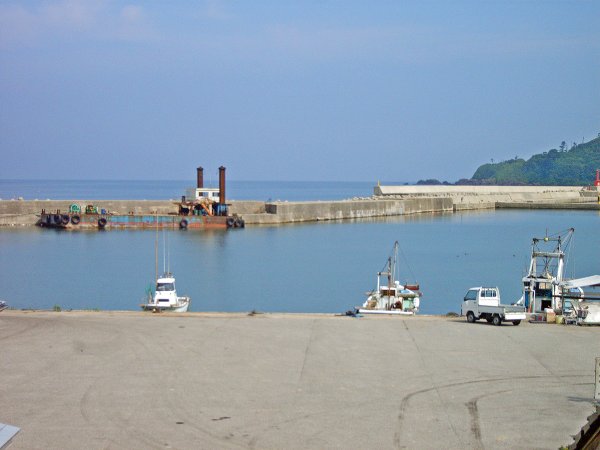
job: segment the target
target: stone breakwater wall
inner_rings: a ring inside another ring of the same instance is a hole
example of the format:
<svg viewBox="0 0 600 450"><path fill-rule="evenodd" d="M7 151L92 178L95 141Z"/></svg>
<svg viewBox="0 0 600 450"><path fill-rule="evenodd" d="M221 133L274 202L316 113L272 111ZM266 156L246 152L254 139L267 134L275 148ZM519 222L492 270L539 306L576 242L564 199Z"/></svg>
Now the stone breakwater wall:
<svg viewBox="0 0 600 450"><path fill-rule="evenodd" d="M451 199L437 198L421 198L417 199L403 199L399 200L375 199L330 201L292 202L275 202L265 204L265 213L242 215L246 224L267 224L290 223L332 220L382 217L426 213L453 212L453 207Z"/></svg>
<svg viewBox="0 0 600 450"><path fill-rule="evenodd" d="M452 201L448 199L419 198L419 199L388 200L384 199L380 200L371 199L357 200L303 202L278 202L268 203L257 201L231 201L230 206L230 214L241 216L248 225L256 224L272 225L288 223L390 216L434 212L452 212ZM92 201L76 200L63 201L57 200L1 200L0 205L0 226L32 226L36 224L43 208L48 212L67 212L71 204L76 203L83 208L88 204L92 204L110 213L119 214L150 214L154 213L165 214L176 214L178 209L175 201L148 200L96 200Z"/></svg>
<svg viewBox="0 0 600 450"><path fill-rule="evenodd" d="M117 214L127 214L131 212L138 214L151 213L167 214L173 212L177 212L177 207L174 201L148 200L30 200L2 200L0 203L0 226L28 226L35 225L39 219L40 214L43 208L48 212L55 212L59 210L62 212L68 212L70 205L77 204L84 210L86 205L91 204L95 205L100 209L104 209L109 212Z"/></svg>
<svg viewBox="0 0 600 450"><path fill-rule="evenodd" d="M562 186L446 186L442 185L430 186L376 186L373 191L376 198L398 199L427 197L432 198L448 198L452 200L455 211L474 209L495 209L498 203L509 204L513 203L530 204L559 204L592 203L598 201L599 192L598 187Z"/></svg>
<svg viewBox="0 0 600 450"><path fill-rule="evenodd" d="M426 213L450 213L454 211L477 209L491 209L513 205L524 208L551 205L568 208L576 206L598 205L600 192L598 187L587 188L555 186L375 186L373 198L332 201L289 202L230 201L230 213L242 217L247 225L269 225L330 220L370 218ZM84 208L88 204L92 204L111 213L120 214L171 214L176 214L178 209L176 201L169 200L0 200L0 226L32 226L36 224L43 208L48 212L62 211L66 213L73 202Z"/></svg>

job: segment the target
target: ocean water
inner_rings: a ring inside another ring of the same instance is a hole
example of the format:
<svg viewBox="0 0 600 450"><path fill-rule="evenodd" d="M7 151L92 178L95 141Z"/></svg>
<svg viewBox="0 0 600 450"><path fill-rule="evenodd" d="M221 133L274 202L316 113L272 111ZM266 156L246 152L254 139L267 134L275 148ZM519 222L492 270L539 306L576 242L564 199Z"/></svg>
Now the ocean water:
<svg viewBox="0 0 600 450"><path fill-rule="evenodd" d="M574 227L575 231L567 264L567 275L579 277L600 273L600 214L596 211L533 211L499 210L443 214L426 214L376 220L370 219L224 230L176 230L159 235L161 251L159 266L163 267L163 242L167 243L169 264L176 277L178 293L192 296L191 311L235 311L340 313L362 304L366 292L376 286L376 273L383 268L395 240L400 242L400 281L419 282L424 295L421 304L422 314L442 314L459 310L462 298L469 287L483 285L500 285L503 301L509 303L520 297L520 281L529 260L532 238ZM11 307L51 309L56 305L64 309L136 310L155 277L155 230L69 232L47 229L6 229L0 229L0 279L2 283L1 299L7 301Z"/></svg>
<svg viewBox="0 0 600 450"><path fill-rule="evenodd" d="M75 199L106 200L120 200L137 199L158 200L179 199L187 188L195 187L196 180L172 180L168 181L126 180L0 180L0 199L16 199L21 197L26 200L41 200L50 199L54 200ZM337 200L358 197L370 197L377 182L339 182L277 181L237 181L233 180L226 183L227 199L238 200L258 200L262 201L279 200L297 201L308 200ZM218 181L205 180L205 187L218 187ZM391 184L403 184L398 182L387 182Z"/></svg>

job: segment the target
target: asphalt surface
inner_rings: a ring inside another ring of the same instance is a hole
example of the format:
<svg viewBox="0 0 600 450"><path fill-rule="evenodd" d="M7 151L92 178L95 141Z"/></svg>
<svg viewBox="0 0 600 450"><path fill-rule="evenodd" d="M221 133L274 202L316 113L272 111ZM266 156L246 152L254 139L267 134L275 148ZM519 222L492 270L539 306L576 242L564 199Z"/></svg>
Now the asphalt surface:
<svg viewBox="0 0 600 450"><path fill-rule="evenodd" d="M496 327L485 323L467 324L464 318L420 317L342 317L326 315L244 314L193 314L177 315L123 312L36 312L4 310L0 315L0 421L22 429L7 446L11 449L200 449L329 449L453 449L556 448L570 443L594 409L594 358L600 355L600 328L526 323Z"/></svg>

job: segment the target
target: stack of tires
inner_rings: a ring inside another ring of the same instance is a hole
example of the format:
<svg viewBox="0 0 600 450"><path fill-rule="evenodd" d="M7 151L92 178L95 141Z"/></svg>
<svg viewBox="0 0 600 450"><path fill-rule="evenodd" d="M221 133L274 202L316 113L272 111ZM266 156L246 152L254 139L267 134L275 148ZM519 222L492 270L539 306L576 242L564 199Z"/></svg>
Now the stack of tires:
<svg viewBox="0 0 600 450"><path fill-rule="evenodd" d="M238 217L228 217L226 221L227 227L230 228L244 228L245 224L244 220Z"/></svg>

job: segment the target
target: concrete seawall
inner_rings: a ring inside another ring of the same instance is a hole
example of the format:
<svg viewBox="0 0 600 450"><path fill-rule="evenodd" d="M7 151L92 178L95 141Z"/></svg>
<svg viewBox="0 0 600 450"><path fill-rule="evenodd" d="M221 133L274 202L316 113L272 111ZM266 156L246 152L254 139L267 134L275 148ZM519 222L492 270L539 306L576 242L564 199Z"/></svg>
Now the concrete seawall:
<svg viewBox="0 0 600 450"><path fill-rule="evenodd" d="M167 214L173 212L177 212L177 207L174 200L168 200L164 201L158 200L67 200L2 200L0 203L0 226L31 226L36 224L39 219L39 215L44 208L47 212L54 212L58 210L64 212L68 212L71 204L78 204L83 208L89 204L93 204L112 213L123 214L127 214L131 212L138 214L147 213L154 213Z"/></svg>
<svg viewBox="0 0 600 450"><path fill-rule="evenodd" d="M447 186L443 185L429 186L376 186L374 192L376 197L393 199L418 198L424 197L435 198L449 198L453 200L454 210L483 209L495 209L497 203L509 204L513 203L528 204L546 203L561 204L592 203L598 201L599 192L597 187L563 186Z"/></svg>
<svg viewBox="0 0 600 450"><path fill-rule="evenodd" d="M230 207L230 213L241 216L248 225L272 225L289 223L391 216L432 212L452 212L453 208L451 198L420 198L418 199L388 200L382 199L306 202L279 202L269 203L254 201L232 201ZM175 201L152 201L148 200L132 201L105 200L85 201L55 201L51 200L37 201L11 200L9 201L0 201L0 226L31 226L36 224L42 209L53 212L58 210L66 212L73 203L80 205L93 204L111 213L120 214L127 214L131 212L138 214L148 214L156 212L162 214L177 213L177 207Z"/></svg>
<svg viewBox="0 0 600 450"><path fill-rule="evenodd" d="M242 217L247 225L272 225L292 223L394 216L424 213L450 213L454 211L514 207L528 209L547 207L571 209L598 209L600 191L596 188L553 186L375 186L373 198L333 201L287 202L230 201L230 213ZM0 200L0 226L32 226L36 224L42 209L52 212L59 210L65 213L74 202L83 207L88 204L92 204L111 213L120 214L176 214L178 209L176 200Z"/></svg>
<svg viewBox="0 0 600 450"><path fill-rule="evenodd" d="M247 224L270 224L304 222L329 220L352 219L393 216L422 213L439 212L453 212L452 199L436 198L422 198L418 199L391 200L381 199L351 200L323 202L278 202L266 204L266 214L242 214Z"/></svg>

